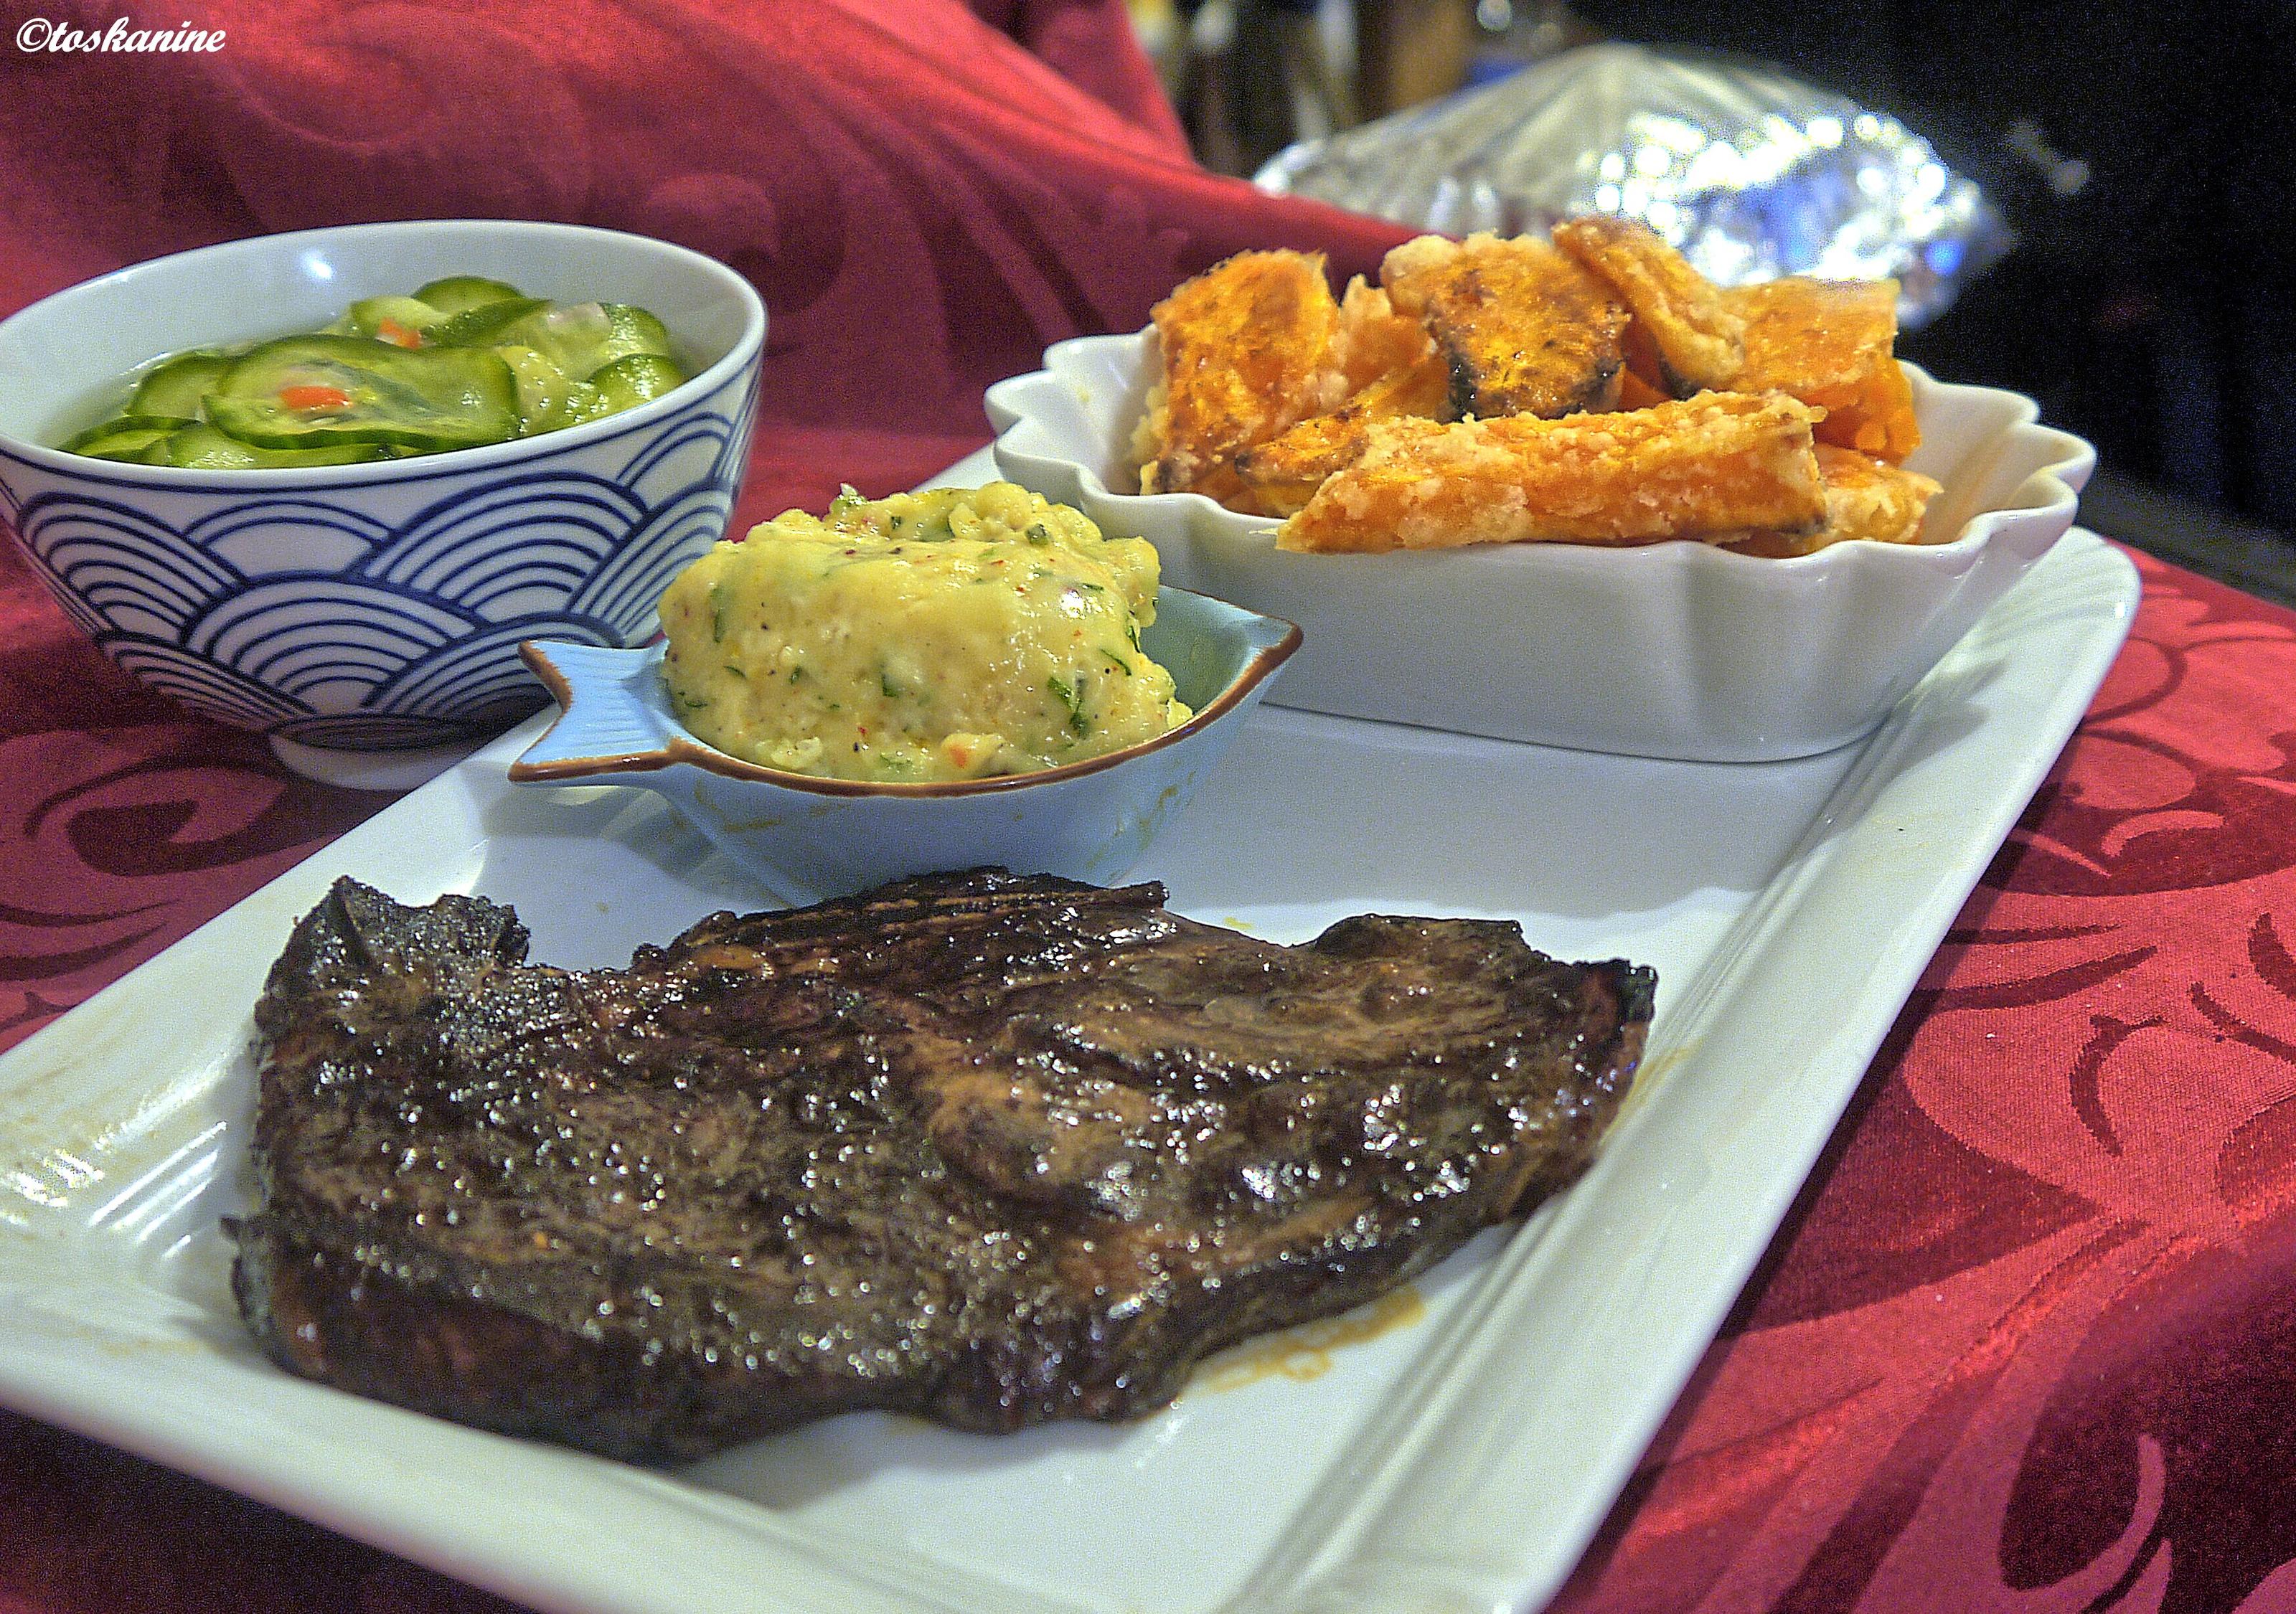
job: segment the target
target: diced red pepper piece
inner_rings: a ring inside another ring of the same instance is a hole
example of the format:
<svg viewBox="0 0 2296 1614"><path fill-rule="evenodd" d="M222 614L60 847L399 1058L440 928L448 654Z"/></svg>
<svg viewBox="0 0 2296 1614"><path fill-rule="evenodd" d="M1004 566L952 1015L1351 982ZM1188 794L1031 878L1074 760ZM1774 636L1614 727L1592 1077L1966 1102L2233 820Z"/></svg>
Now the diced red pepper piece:
<svg viewBox="0 0 2296 1614"><path fill-rule="evenodd" d="M282 388L277 394L280 404L286 408L300 412L346 407L352 402L351 396L342 389L324 384L297 384Z"/></svg>
<svg viewBox="0 0 2296 1614"><path fill-rule="evenodd" d="M390 317L385 317L379 322L377 334L380 340L405 348L420 348L422 339L418 332Z"/></svg>

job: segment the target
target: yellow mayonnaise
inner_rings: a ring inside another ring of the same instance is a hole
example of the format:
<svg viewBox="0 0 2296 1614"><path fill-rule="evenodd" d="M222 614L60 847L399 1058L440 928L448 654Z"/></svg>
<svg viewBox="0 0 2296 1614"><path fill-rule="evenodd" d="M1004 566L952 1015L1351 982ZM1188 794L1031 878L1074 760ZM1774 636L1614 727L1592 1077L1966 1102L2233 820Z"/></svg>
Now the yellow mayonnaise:
<svg viewBox="0 0 2296 1614"><path fill-rule="evenodd" d="M1144 539L1104 539L1088 518L1007 482L866 501L848 490L822 519L795 510L754 528L745 541L719 543L671 582L660 608L668 643L664 675L679 717L697 737L728 754L777 769L849 780L932 782L1031 772L1097 756L1158 736L1192 715L1175 696L1172 676L1139 649L1139 631L1154 619L1158 556Z"/></svg>

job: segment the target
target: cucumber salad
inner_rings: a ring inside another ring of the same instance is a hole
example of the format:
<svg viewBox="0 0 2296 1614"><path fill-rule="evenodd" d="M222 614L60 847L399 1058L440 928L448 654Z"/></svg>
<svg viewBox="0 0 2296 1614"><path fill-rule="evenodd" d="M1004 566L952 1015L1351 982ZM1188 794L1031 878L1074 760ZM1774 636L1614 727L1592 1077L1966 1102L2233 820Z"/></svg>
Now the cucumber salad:
<svg viewBox="0 0 2296 1614"><path fill-rule="evenodd" d="M140 373L123 409L61 445L64 451L101 458L186 468L231 469L344 464L472 447L552 431L627 409L666 393L685 381L660 320L643 308L610 302L560 303L530 297L499 281L462 275L433 282L411 295L365 299L323 331L232 348L201 348L168 356Z"/></svg>

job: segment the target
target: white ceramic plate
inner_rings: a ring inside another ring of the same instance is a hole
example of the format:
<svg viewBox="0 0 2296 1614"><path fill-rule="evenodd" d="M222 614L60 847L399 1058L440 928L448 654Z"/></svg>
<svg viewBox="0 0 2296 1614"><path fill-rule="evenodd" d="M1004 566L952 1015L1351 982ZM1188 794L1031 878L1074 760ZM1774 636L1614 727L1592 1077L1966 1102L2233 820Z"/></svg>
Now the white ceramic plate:
<svg viewBox="0 0 2296 1614"><path fill-rule="evenodd" d="M1200 494L1128 495L1130 443L1153 366L1152 332L1065 340L1046 350L1044 370L996 383L986 395L1001 473L1049 498L1079 507L1110 535L1148 537L1159 549L1165 581L1300 624L1306 637L1272 703L1599 751L1710 761L1774 760L1816 753L1867 734L1987 609L2066 531L2095 455L2081 438L2039 425L2032 400L2001 389L1938 382L1908 365L1923 443L1907 464L1940 480L1920 546L1852 541L1793 560L1759 559L1689 541L1620 549L1554 543L1372 554L1308 554L1276 550L1274 519L1230 512Z"/></svg>
<svg viewBox="0 0 2296 1614"><path fill-rule="evenodd" d="M1265 708L1144 865L1182 912L1288 941L1357 910L1517 916L1536 945L1568 956L1628 955L1660 970L1659 1010L1643 1079L1592 1173L1523 1226L1488 1233L1383 1307L1249 1344L1214 1363L1172 1409L1128 1428L1062 1427L983 1438L869 1413L845 1416L667 1472L464 1430L289 1378L256 1353L235 1315L218 1217L238 1207L252 1091L248 1008L291 924L344 872L410 901L469 889L516 903L543 961L611 964L715 908L763 901L658 799L613 789L512 790L503 778L538 718L352 832L0 1060L0 1399L549 1610L1244 1614L1530 1608L1567 1575L1760 1255L1925 961L2081 713L2125 634L2137 593L2133 568L2098 539L2073 533L1858 747L1795 763L1717 766L1605 758Z"/></svg>

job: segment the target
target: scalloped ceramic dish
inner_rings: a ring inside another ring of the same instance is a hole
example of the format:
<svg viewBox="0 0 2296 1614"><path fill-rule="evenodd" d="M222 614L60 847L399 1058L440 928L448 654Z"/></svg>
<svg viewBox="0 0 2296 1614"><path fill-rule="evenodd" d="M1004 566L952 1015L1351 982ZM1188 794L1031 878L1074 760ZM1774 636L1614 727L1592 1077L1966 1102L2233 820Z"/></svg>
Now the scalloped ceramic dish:
<svg viewBox="0 0 2296 1614"><path fill-rule="evenodd" d="M1111 884L1137 860L1163 825L1183 810L1302 638L1292 624L1167 586L1159 590L1156 619L1142 634L1142 649L1172 672L1178 695L1196 715L1162 736L1104 755L1037 773L941 783L881 783L814 777L770 769L732 757L694 738L675 717L660 672L665 645L619 651L583 644L527 643L521 651L559 701L562 715L508 770L518 784L619 783L656 790L712 842L784 901L807 904L912 874L989 865Z"/></svg>
<svg viewBox="0 0 2296 1614"><path fill-rule="evenodd" d="M1365 555L1293 554L1274 547L1274 519L1233 513L1200 494L1112 494L1130 478L1128 446L1148 387L1152 332L1062 341L1046 351L1045 370L997 383L986 395L1001 475L1084 512L1107 533L1153 541L1168 580L1299 622L1308 637L1277 704L1596 751L1705 761L1768 761L1831 750L1866 734L2069 527L2095 455L2081 438L2039 425L2033 401L2005 390L1937 382L1909 365L1924 442L1908 463L1944 484L1930 512L1930 532L1953 538L1915 546L1855 541L1790 561L1749 557L1685 541L1620 550L1551 543Z"/></svg>

